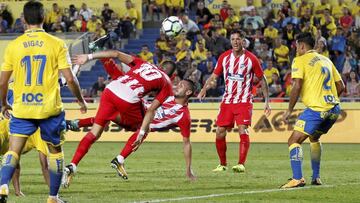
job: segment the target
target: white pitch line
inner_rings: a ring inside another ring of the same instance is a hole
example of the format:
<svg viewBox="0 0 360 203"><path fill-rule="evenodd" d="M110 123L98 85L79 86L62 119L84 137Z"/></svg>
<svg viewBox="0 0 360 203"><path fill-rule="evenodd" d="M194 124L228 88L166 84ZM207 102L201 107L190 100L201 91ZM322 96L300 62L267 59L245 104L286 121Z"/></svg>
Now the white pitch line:
<svg viewBox="0 0 360 203"><path fill-rule="evenodd" d="M237 195L252 194L266 193L283 192L297 190L302 190L316 188L331 188L339 186L356 185L360 185L360 183L350 183L348 184L331 185L311 186L294 188L286 189L272 189L260 190L246 191L230 193L211 194L209 195L195 196L181 197L177 198L159 199L144 201L134 202L137 203L156 203L161 202L180 201L189 200L202 199L218 197L229 196Z"/></svg>

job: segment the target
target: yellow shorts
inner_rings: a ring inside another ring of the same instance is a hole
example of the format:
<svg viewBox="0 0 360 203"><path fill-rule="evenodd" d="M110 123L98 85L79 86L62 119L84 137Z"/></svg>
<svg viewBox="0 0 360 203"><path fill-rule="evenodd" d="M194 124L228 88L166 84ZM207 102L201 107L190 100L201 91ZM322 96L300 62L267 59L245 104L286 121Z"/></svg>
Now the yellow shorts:
<svg viewBox="0 0 360 203"><path fill-rule="evenodd" d="M30 151L35 148L37 151L41 152L45 155L47 156L48 154L48 150L47 143L41 139L40 133L40 129L38 129L33 135L29 136L25 145L23 149L22 154L24 154Z"/></svg>

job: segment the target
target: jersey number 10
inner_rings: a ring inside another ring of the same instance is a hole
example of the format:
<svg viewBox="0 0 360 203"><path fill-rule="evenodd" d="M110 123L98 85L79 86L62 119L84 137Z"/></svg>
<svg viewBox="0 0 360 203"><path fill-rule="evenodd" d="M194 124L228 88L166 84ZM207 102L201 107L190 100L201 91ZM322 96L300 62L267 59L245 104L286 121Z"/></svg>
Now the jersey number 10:
<svg viewBox="0 0 360 203"><path fill-rule="evenodd" d="M21 66L25 67L26 75L25 85L27 86L31 86L32 65L31 63L32 61L41 63L39 65L37 76L36 85L43 85L43 76L47 58L46 59L46 55L34 55L32 56L25 56L21 61Z"/></svg>

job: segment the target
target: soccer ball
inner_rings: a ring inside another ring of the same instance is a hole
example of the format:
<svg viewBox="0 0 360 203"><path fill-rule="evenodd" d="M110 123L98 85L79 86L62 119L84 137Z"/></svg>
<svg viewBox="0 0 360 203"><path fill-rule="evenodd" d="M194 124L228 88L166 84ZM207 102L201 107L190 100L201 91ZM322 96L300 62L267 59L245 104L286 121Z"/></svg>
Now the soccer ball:
<svg viewBox="0 0 360 203"><path fill-rule="evenodd" d="M161 30L166 36L171 37L175 37L180 34L183 29L183 25L181 20L177 17L175 16L171 16L163 20Z"/></svg>

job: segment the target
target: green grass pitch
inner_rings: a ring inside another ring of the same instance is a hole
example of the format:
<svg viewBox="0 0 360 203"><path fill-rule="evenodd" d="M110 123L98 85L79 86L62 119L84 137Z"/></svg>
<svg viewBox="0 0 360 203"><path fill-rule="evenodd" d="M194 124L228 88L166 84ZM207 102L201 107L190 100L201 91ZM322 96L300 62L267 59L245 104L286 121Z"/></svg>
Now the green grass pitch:
<svg viewBox="0 0 360 203"><path fill-rule="evenodd" d="M190 182L185 179L184 161L181 143L144 143L139 150L127 159L126 164L129 180L125 181L118 177L109 164L110 160L119 152L124 143L117 142L95 143L79 166L77 175L68 189L61 189L61 196L70 203L95 202L105 203L110 202L130 202L160 200L167 202L175 198L181 198L178 202L318 202L360 202L360 145L354 144L323 144L323 155L321 175L324 186L316 187L307 185L304 189L287 191L276 190L280 185L286 182L291 175L287 144L252 144L250 150L246 166L246 173L236 174L230 170L223 173L215 173L211 171L218 163L215 147L214 143L193 143L193 168L198 178L196 182ZM9 202L45 202L48 190L43 181L37 156L37 152L33 151L23 156L21 161L22 167L21 183L25 198L18 198L14 196L12 184ZM304 175L308 183L311 181L311 170L308 144L304 144ZM230 143L227 150L229 166L236 165L238 157L238 143ZM64 144L66 162L70 161L77 145L74 141ZM194 199L200 196L205 196L202 198Z"/></svg>

